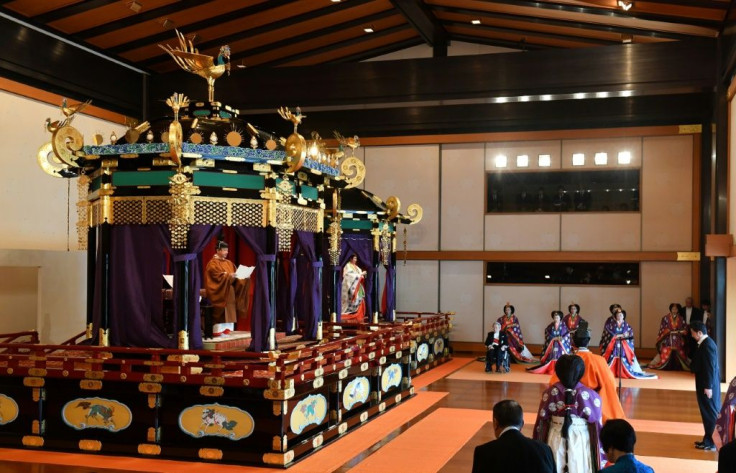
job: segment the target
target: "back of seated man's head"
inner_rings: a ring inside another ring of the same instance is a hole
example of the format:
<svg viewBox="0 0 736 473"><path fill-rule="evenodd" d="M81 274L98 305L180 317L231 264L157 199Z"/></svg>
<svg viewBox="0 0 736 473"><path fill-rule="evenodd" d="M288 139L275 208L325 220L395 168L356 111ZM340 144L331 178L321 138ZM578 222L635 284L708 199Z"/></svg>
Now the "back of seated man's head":
<svg viewBox="0 0 736 473"><path fill-rule="evenodd" d="M494 431L499 432L507 427L511 427L512 426L521 429L524 424L522 408L518 402L514 400L504 400L495 404L493 408L493 413Z"/></svg>
<svg viewBox="0 0 736 473"><path fill-rule="evenodd" d="M636 440L636 435L634 429L626 420L620 419L611 419L606 422L600 432L600 438L602 447L604 452L608 453L609 449L612 448L624 453L633 453Z"/></svg>
<svg viewBox="0 0 736 473"><path fill-rule="evenodd" d="M588 324L585 320L579 324L579 325L573 335L573 342L577 347L582 348L587 348L589 344L590 340L590 332L588 329Z"/></svg>

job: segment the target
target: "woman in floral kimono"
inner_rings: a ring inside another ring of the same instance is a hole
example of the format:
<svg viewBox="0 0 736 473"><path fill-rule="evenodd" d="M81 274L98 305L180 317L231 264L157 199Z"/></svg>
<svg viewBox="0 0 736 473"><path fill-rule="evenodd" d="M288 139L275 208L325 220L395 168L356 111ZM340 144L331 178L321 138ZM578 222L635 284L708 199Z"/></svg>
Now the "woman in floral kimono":
<svg viewBox="0 0 736 473"><path fill-rule="evenodd" d="M532 363L537 361L525 345L518 318L514 315L515 311L514 306L507 303L504 307L504 315L498 318L497 322L501 324L502 331L506 333L509 345L509 351L513 359L519 363Z"/></svg>
<svg viewBox="0 0 736 473"><path fill-rule="evenodd" d="M727 392L721 407L721 409L716 422L716 432L719 436L722 442L722 446L734 440L736 427L736 376L729 384Z"/></svg>
<svg viewBox="0 0 736 473"><path fill-rule="evenodd" d="M585 362L578 355L562 355L555 365L555 372L560 380L544 390L533 432L533 438L549 445L553 453L558 473L594 473L600 470L602 457L599 442L599 433L602 426L601 398L593 389L584 386L580 382L585 370Z"/></svg>
<svg viewBox="0 0 736 473"><path fill-rule="evenodd" d="M527 368L528 371L537 374L553 374L556 360L563 355L571 353L570 333L565 324L561 321L563 314L560 310L552 311L551 315L553 322L548 325L545 330L545 341L542 355L539 366Z"/></svg>
<svg viewBox="0 0 736 473"><path fill-rule="evenodd" d="M356 255L352 255L346 264L343 269L343 274L341 304L342 309L341 322L363 322L365 314L365 296L364 281L367 273L358 266L358 259Z"/></svg>
<svg viewBox="0 0 736 473"><path fill-rule="evenodd" d="M627 379L656 379L657 375L645 374L641 368L634 352L633 329L625 320L626 314L618 304L612 304L611 309L612 314L607 320L601 337L600 348L601 355L606 360L614 375Z"/></svg>
<svg viewBox="0 0 736 473"><path fill-rule="evenodd" d="M564 315L563 322L567 328L569 333L572 334L576 331L581 322L586 322L580 315L580 307L577 303L573 303L568 306L568 314ZM574 342L573 345L574 348Z"/></svg>
<svg viewBox="0 0 736 473"><path fill-rule="evenodd" d="M686 353L688 329L685 320L680 314L681 308L680 304L675 303L671 303L669 307L669 313L664 316L661 322L656 345L658 353L648 366L650 369L673 370L689 370L689 361Z"/></svg>

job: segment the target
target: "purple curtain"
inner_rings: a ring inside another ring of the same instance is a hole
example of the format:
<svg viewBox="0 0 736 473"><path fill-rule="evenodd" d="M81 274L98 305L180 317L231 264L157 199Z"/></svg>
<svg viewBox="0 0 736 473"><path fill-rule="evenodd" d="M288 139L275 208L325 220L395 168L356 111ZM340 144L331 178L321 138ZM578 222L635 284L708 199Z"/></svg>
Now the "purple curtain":
<svg viewBox="0 0 736 473"><path fill-rule="evenodd" d="M342 270L352 255L357 255L359 267L368 272L364 281L365 287L365 293L366 313L368 317L372 317L372 307L371 282L375 269L372 265L373 249L373 238L369 235L353 234L355 235L343 235L341 242L341 252L338 266L332 266L332 270L338 272L337 277L336 300L337 312L337 322L341 321Z"/></svg>
<svg viewBox="0 0 736 473"><path fill-rule="evenodd" d="M257 280L256 288L253 297L251 329L252 343L250 349L254 351L268 351L268 337L270 328L274 326L273 311L269 289L269 271L268 262L275 262L277 255L268 253L267 228L262 228L238 226L234 227L238 235L246 241L256 254L257 259L255 272ZM272 247L276 248L275 241Z"/></svg>
<svg viewBox="0 0 736 473"><path fill-rule="evenodd" d="M302 297L302 302L300 305L303 311L304 329L304 336L308 339L315 339L317 335L318 324L321 318L321 279L323 263L317 254L313 232L296 231L296 241L295 254L303 253L306 258L306 264L297 265L297 274L296 276ZM292 263L296 260L292 259Z"/></svg>
<svg viewBox="0 0 736 473"><path fill-rule="evenodd" d="M396 268L394 264L391 263L385 267L386 271L384 291L386 304L385 311L383 315L385 320L390 321L394 321L395 299L395 293L394 289L396 278Z"/></svg>
<svg viewBox="0 0 736 473"><path fill-rule="evenodd" d="M293 277L290 273L294 271L289 256L284 253L280 253L277 257L280 263L278 266L276 296L276 319L281 321L282 325L287 333L293 332L292 322L293 298L291 295L290 286L294 284ZM291 263L288 269L289 273L287 273L287 260Z"/></svg>
<svg viewBox="0 0 736 473"><path fill-rule="evenodd" d="M190 261L188 286L189 290L189 312L188 316L189 334L189 349L203 349L202 339L200 306L200 290L202 286L200 254L215 235L221 230L221 226L215 225L191 225L189 229L187 249L172 249L171 244L170 233L168 225L156 225L160 239L171 254L174 262ZM175 273L173 293L174 319L174 333L178 334L179 330L178 309L178 295L183 287L183 283L176 275L176 267L171 270ZM177 341L175 335L174 347Z"/></svg>
<svg viewBox="0 0 736 473"><path fill-rule="evenodd" d="M143 225L111 225L110 230L109 318L110 338L110 346L145 347L170 348L176 346L176 339L170 339L163 329L162 268L164 260L163 246L158 237L158 230L155 226ZM101 318L100 278L101 274L101 248L98 248L98 266L96 272L93 317L94 336L97 344Z"/></svg>

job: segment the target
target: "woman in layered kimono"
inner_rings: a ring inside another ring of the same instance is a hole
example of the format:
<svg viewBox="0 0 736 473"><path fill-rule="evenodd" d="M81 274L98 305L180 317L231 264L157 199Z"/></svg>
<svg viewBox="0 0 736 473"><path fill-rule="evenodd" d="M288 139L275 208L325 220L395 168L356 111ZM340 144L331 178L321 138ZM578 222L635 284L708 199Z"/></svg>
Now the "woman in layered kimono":
<svg viewBox="0 0 736 473"><path fill-rule="evenodd" d="M546 389L543 394L533 432L533 438L549 445L553 453L558 473L596 473L603 464L599 442L599 433L602 426L601 397L592 389L584 386L580 382L585 370L585 362L578 355L562 355L555 365L555 372L559 380Z"/></svg>
<svg viewBox="0 0 736 473"><path fill-rule="evenodd" d="M720 438L723 446L734 440L736 427L736 378L733 378L729 384L727 392L721 407L721 409L716 422L716 432Z"/></svg>
<svg viewBox="0 0 736 473"><path fill-rule="evenodd" d="M363 322L365 314L365 290L364 285L365 277L367 273L358 266L358 259L356 255L352 255L346 264L343 269L343 278L342 285L341 306L342 310L341 317L341 322Z"/></svg>
<svg viewBox="0 0 736 473"><path fill-rule="evenodd" d="M658 353L648 366L650 369L673 370L689 370L689 360L686 352L687 344L688 328L684 318L680 315L681 309L680 304L675 303L671 303L669 307L669 313L664 316L661 322L656 345Z"/></svg>
<svg viewBox="0 0 736 473"><path fill-rule="evenodd" d="M580 307L577 303L573 303L568 306L568 314L564 315L563 322L567 328L569 333L572 334L576 331L581 322L586 322L580 315Z"/></svg>
<svg viewBox="0 0 736 473"><path fill-rule="evenodd" d="M625 320L626 314L619 304L614 304L610 307L612 315L608 319L605 324L600 343L600 351L614 375L627 379L657 379L656 375L643 373L635 354L633 341L634 333L632 328Z"/></svg>
<svg viewBox="0 0 736 473"><path fill-rule="evenodd" d="M509 351L513 359L519 363L532 363L537 361L525 345L518 318L515 315L515 307L508 302L504 307L504 315L498 318L497 322L501 324L501 329L507 336L509 347Z"/></svg>
<svg viewBox="0 0 736 473"><path fill-rule="evenodd" d="M570 333L562 320L563 313L560 310L552 311L551 316L553 320L545 329L545 341L541 359L540 366L527 368L528 371L537 374L553 374L556 360L562 356L571 353L571 348Z"/></svg>

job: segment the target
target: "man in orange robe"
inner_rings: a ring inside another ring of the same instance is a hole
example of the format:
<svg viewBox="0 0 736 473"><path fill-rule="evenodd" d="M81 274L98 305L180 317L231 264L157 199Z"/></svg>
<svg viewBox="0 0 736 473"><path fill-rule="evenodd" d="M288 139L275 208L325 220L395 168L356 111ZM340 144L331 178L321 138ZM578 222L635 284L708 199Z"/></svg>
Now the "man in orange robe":
<svg viewBox="0 0 736 473"><path fill-rule="evenodd" d="M207 297L213 307L213 333L215 337L232 332L238 318L245 318L247 311L247 293L250 279L237 279L235 274L236 268L234 264L227 259L229 249L227 243L219 241L216 248L216 253L206 266L205 275L205 286Z"/></svg>
<svg viewBox="0 0 736 473"><path fill-rule="evenodd" d="M600 395L602 404L601 408L602 412L603 423L610 419L624 419L625 415L616 391L616 381L606 361L602 356L594 354L587 349L590 339L590 333L587 322L582 321L574 335L573 342L578 348L575 354L581 357L585 364L585 371L580 383L596 391ZM553 374L550 380L550 385L560 381L557 375Z"/></svg>

